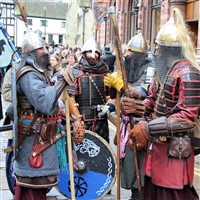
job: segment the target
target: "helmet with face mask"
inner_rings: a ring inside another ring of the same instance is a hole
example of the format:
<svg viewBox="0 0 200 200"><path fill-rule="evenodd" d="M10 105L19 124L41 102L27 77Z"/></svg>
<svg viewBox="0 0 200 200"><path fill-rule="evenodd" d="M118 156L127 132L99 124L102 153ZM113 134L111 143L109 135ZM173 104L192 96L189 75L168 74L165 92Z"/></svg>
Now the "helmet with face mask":
<svg viewBox="0 0 200 200"><path fill-rule="evenodd" d="M158 47L158 52L156 56L155 57L156 66L156 70L159 81L163 84L167 75L169 70L173 63L180 61L183 57L182 53L181 44L179 37L179 33L180 31L177 25L176 19L177 21L176 15L178 10L174 9L176 10L172 11L170 19L164 25L160 30L157 35L156 39L156 43Z"/></svg>
<svg viewBox="0 0 200 200"><path fill-rule="evenodd" d="M129 54L129 55L126 53L127 54L125 58L125 64L127 79L128 83L136 83L141 77L144 73L144 72L147 67L143 65L145 65L147 61L147 45L145 40L141 33L136 34L138 35L133 36L129 42L128 43L126 52L130 51L134 53Z"/></svg>
<svg viewBox="0 0 200 200"><path fill-rule="evenodd" d="M49 63L49 60L48 51L46 47L46 44L43 38L38 33L38 32L31 31L28 27L22 43L22 53L26 55L27 57L27 64L31 65L41 72L43 72L46 70ZM39 53L39 49L43 49L43 53Z"/></svg>

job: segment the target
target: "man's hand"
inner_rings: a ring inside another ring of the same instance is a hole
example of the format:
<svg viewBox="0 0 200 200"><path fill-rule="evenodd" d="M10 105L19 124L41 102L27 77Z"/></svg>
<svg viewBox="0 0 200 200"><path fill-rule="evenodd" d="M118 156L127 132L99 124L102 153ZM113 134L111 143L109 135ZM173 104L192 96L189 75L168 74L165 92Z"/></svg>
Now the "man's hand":
<svg viewBox="0 0 200 200"><path fill-rule="evenodd" d="M115 73L109 74L111 73L106 74L106 76L104 78L104 83L106 86L115 88L117 91L120 91L124 85L121 73L113 72Z"/></svg>
<svg viewBox="0 0 200 200"><path fill-rule="evenodd" d="M143 101L131 98L125 97L123 99L122 97L121 104L122 112L126 115L131 114L135 114L139 116L143 116L145 112L145 106L143 102Z"/></svg>
<svg viewBox="0 0 200 200"><path fill-rule="evenodd" d="M110 113L115 111L115 106L111 103L109 103L105 105L99 105L97 106L97 110L99 113L98 112L98 117L105 117L107 114L107 117Z"/></svg>
<svg viewBox="0 0 200 200"><path fill-rule="evenodd" d="M144 100L146 98L147 94L146 88L145 90L143 87L139 86L130 86L129 84L128 89L128 93L130 98L132 98Z"/></svg>

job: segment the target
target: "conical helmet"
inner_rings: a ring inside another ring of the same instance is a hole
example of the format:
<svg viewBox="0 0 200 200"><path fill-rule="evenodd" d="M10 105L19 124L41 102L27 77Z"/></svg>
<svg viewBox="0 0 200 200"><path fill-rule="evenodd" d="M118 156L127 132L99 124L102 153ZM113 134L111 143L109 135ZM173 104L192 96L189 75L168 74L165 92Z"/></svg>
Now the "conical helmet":
<svg viewBox="0 0 200 200"><path fill-rule="evenodd" d="M181 45L178 38L178 34L177 27L174 20L174 16L172 15L165 25L161 28L157 35L156 39L156 43L159 45L164 46L171 46L180 47Z"/></svg>
<svg viewBox="0 0 200 200"><path fill-rule="evenodd" d="M97 52L100 54L102 53L101 49L99 45L94 38L89 39L91 40L85 41L87 42L83 45L82 52L83 53L88 51L92 51L93 55L96 51Z"/></svg>
<svg viewBox="0 0 200 200"><path fill-rule="evenodd" d="M141 33L138 33L138 34L132 37L130 41L129 41L127 46L127 50L135 51L136 52L147 53L147 47L146 42L144 38Z"/></svg>
<svg viewBox="0 0 200 200"><path fill-rule="evenodd" d="M37 33L36 33L28 28L27 29L24 39L22 43L22 52L27 54L28 53L39 48L43 48L46 49L46 44L43 38Z"/></svg>

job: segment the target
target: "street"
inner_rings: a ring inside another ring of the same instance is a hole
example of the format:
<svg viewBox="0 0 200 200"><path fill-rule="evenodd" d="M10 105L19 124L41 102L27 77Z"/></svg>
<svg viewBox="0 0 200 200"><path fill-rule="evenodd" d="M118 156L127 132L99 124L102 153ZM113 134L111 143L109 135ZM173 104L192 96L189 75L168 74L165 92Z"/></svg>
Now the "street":
<svg viewBox="0 0 200 200"><path fill-rule="evenodd" d="M13 196L9 189L6 178L5 165L6 167L5 158L5 153L4 155L3 150L7 145L7 133L5 132L1 132L0 135L0 200L13 200ZM195 164L195 168L194 185L199 195L200 195L200 156L196 156ZM50 190L50 191L47 196L48 196L47 200L66 200L69 199L65 196L64 196L58 191L56 187L55 187ZM115 126L111 123L109 124L110 132L110 136L111 146L115 154L117 150L116 147L113 143L113 139L115 135ZM112 189L112 193L110 195L106 195L103 199L104 200L116 200L117 198L117 184L116 181ZM128 190L121 189L120 192L121 196L121 200L128 200L131 194L132 193ZM4 107L3 105L4 113L8 103L7 105L4 101L3 103Z"/></svg>

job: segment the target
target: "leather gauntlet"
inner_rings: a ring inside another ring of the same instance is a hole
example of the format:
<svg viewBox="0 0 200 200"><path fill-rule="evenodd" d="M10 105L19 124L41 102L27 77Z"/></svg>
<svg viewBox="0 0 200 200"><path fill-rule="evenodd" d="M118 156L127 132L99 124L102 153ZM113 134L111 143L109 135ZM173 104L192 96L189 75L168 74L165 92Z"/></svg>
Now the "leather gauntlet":
<svg viewBox="0 0 200 200"><path fill-rule="evenodd" d="M122 98L121 102L121 106L123 114L127 115L130 114L136 114L138 116L143 116L145 113L145 107L144 102L138 99L128 98L129 97L126 97Z"/></svg>
<svg viewBox="0 0 200 200"><path fill-rule="evenodd" d="M164 116L162 117L160 117L149 122L147 126L147 130L151 136L171 136L174 134L178 135L181 134L185 134L189 132L192 132L194 127L194 124L188 120L182 119L168 118Z"/></svg>
<svg viewBox="0 0 200 200"><path fill-rule="evenodd" d="M146 127L146 122L142 121L134 125L133 129L130 130L131 134L128 136L130 136L128 141L128 145L133 149L133 142L132 137L135 137L136 141L137 149L138 151L144 148L145 148L148 143L152 138L148 133L146 130L145 125Z"/></svg>
<svg viewBox="0 0 200 200"><path fill-rule="evenodd" d="M146 98L147 94L147 92L143 87L139 86L130 86L129 84L128 89L128 93L130 98L138 99L143 100Z"/></svg>

